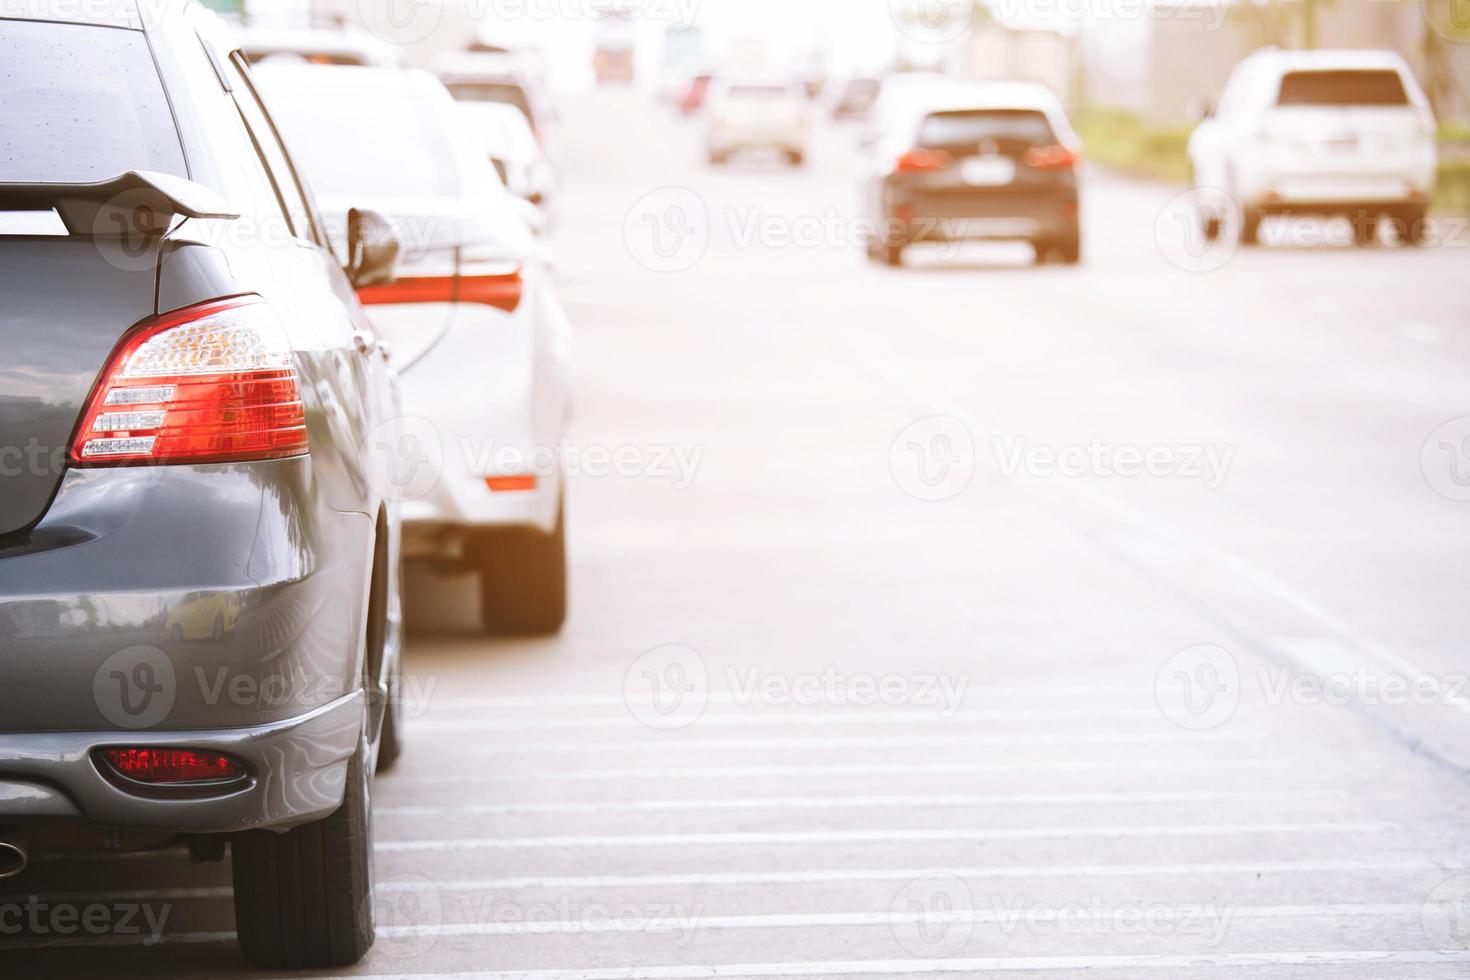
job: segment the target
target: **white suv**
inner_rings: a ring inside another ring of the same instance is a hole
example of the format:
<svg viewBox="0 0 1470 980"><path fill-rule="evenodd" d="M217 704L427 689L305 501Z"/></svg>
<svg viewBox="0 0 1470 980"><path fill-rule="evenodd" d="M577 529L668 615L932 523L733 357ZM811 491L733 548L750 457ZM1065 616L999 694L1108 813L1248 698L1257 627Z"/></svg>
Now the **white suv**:
<svg viewBox="0 0 1470 980"><path fill-rule="evenodd" d="M1235 204L1241 243L1255 243L1262 216L1281 213L1345 215L1352 220L1357 242L1368 245L1374 238L1381 218L1393 219L1401 242L1419 244L1425 237L1425 214L1437 167L1434 117L1425 96L1403 59L1393 52L1373 50L1303 51L1266 50L1249 55L1233 71L1218 105L1192 134L1187 151L1199 190L1223 189ZM1221 231L1218 214L1206 218L1206 233L1212 237Z"/></svg>

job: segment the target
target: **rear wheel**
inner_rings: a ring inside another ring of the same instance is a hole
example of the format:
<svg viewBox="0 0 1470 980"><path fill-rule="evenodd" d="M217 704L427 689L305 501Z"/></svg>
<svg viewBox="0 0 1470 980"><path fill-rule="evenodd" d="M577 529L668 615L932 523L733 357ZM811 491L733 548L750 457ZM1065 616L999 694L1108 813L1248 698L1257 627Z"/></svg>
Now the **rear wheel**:
<svg viewBox="0 0 1470 980"><path fill-rule="evenodd" d="M801 167L804 162L804 153L800 150L786 150L785 157L788 164L793 167Z"/></svg>
<svg viewBox="0 0 1470 980"><path fill-rule="evenodd" d="M1427 208L1420 206L1405 209L1394 218L1396 236L1400 244L1415 247L1425 245L1429 237L1429 224L1427 218Z"/></svg>
<svg viewBox="0 0 1470 980"><path fill-rule="evenodd" d="M490 633L512 635L544 635L556 633L564 623L567 605L567 571L563 504L559 503L554 532L547 534L535 529L515 529L487 535L477 543L474 559L479 571L483 628Z"/></svg>
<svg viewBox="0 0 1470 980"><path fill-rule="evenodd" d="M328 817L280 834L264 829L235 834L232 841L236 927L241 951L253 963L264 968L309 969L347 966L360 961L374 940L371 802L366 765L366 734L349 762L342 805Z"/></svg>
<svg viewBox="0 0 1470 980"><path fill-rule="evenodd" d="M1243 245L1255 245L1259 243L1259 234L1262 216L1259 210L1246 206L1242 208L1240 226L1239 242Z"/></svg>
<svg viewBox="0 0 1470 980"><path fill-rule="evenodd" d="M1370 246L1376 242L1379 220L1379 215L1371 212L1358 212L1352 216L1351 221L1353 232L1354 243L1359 246Z"/></svg>
<svg viewBox="0 0 1470 980"><path fill-rule="evenodd" d="M905 247L901 244L879 243L879 255L884 264L890 267L901 267Z"/></svg>

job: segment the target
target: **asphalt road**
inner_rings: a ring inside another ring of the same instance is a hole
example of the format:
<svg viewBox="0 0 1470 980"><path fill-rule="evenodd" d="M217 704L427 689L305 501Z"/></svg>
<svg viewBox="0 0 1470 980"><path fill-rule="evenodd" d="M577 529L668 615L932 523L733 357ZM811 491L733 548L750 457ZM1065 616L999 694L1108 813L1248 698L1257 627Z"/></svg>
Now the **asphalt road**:
<svg viewBox="0 0 1470 980"><path fill-rule="evenodd" d="M854 132L824 128L807 169L750 161L713 172L702 163L697 129L632 96L613 94L569 106L559 244L566 300L576 328L576 467L568 501L574 608L558 639L490 642L472 632L467 580L414 575L408 755L376 788L380 941L355 974L516 976L532 980L945 974L1029 977L1449 978L1470 976L1470 654L1470 393L1470 231L1448 224L1434 249L1340 247L1322 226L1275 227L1276 247L1203 253L1184 242L1172 188L1088 174L1084 265L1032 267L1028 249L1000 246L915 252L902 270L869 265L856 241ZM4 976L244 976L232 943L227 871L180 859L49 863L12 885L13 901L140 906L141 933L89 938L50 932L0 960ZM143 912L167 922L154 946Z"/></svg>

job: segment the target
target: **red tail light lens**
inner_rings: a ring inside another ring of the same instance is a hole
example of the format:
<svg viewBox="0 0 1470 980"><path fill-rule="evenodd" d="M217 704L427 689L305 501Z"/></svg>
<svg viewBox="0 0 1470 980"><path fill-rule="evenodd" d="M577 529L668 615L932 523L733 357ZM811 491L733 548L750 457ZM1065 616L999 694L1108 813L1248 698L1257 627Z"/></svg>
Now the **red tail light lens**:
<svg viewBox="0 0 1470 980"><path fill-rule="evenodd" d="M899 157L895 171L900 174L935 172L947 169L953 165L953 158L946 151L922 148L915 148Z"/></svg>
<svg viewBox="0 0 1470 980"><path fill-rule="evenodd" d="M502 265L491 269L477 272L472 266L459 276L447 275L401 277L390 283L364 287L357 290L360 301L365 305L462 302L486 304L512 313L519 307L523 291L522 276L518 268L507 269Z"/></svg>
<svg viewBox="0 0 1470 980"><path fill-rule="evenodd" d="M1042 170L1064 170L1073 169L1079 158L1078 155L1063 145L1058 144L1044 147L1035 147L1027 151L1024 161L1031 167Z"/></svg>
<svg viewBox="0 0 1470 980"><path fill-rule="evenodd" d="M225 462L275 459L308 453L304 407L285 329L270 306L256 297L209 302L158 317L129 334L112 356L85 409L71 449L71 464L80 467L150 463Z"/></svg>
<svg viewBox="0 0 1470 980"><path fill-rule="evenodd" d="M502 492L535 491L537 484L537 477L533 474L527 475L493 476L485 478L485 483L492 492Z"/></svg>
<svg viewBox="0 0 1470 980"><path fill-rule="evenodd" d="M158 785L224 782L243 778L246 774L242 765L230 757L219 753L191 750L145 748L110 748L102 750L101 755L111 767L124 777L139 782Z"/></svg>

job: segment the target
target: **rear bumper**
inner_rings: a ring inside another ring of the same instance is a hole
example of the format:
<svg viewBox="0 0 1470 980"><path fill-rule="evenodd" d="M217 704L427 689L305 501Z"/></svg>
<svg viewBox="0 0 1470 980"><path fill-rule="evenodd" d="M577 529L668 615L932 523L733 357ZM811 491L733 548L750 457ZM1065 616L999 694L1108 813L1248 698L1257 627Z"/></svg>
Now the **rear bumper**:
<svg viewBox="0 0 1470 980"><path fill-rule="evenodd" d="M364 714L362 693L357 691L289 721L244 728L183 731L9 733L0 738L0 823L79 820L111 829L165 833L221 833L266 827L281 829L324 817L340 806L349 758L358 746ZM251 774L247 782L223 795L190 797L150 795L124 789L101 769L94 755L97 749L117 745L203 749L227 753L243 761Z"/></svg>
<svg viewBox="0 0 1470 980"><path fill-rule="evenodd" d="M937 188L926 185L921 178L890 180L883 189L884 211L880 234L892 234L900 243L1059 239L1077 235L1079 225L1079 201L1075 183L1070 181L1036 187L971 188L955 186Z"/></svg>

